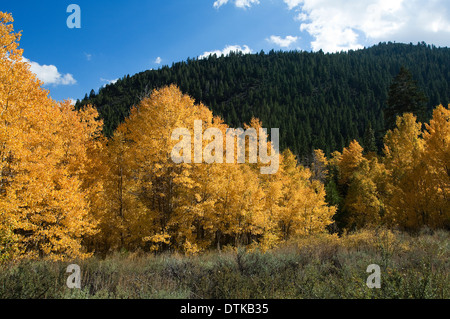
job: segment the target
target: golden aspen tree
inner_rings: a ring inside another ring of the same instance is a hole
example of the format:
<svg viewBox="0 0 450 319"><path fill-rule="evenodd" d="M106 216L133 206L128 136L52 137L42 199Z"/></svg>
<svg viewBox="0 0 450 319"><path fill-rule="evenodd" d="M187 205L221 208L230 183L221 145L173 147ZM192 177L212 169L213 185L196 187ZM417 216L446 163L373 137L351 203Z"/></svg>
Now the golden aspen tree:
<svg viewBox="0 0 450 319"><path fill-rule="evenodd" d="M104 199L105 189L105 177L108 173L108 155L106 147L106 138L102 135L103 122L98 119L99 115L96 108L90 105L86 105L81 109L76 112L80 127L78 131L83 138L78 142L84 146L78 160L82 163L82 170L78 170L81 181L81 188L85 194L85 199L89 206L89 217L97 227L95 234L87 235L83 236L83 244L88 251L94 252L98 249L95 245L94 237L100 232L98 226L103 215L107 207ZM68 123L73 132L78 132L73 129L79 126ZM69 104L66 111L74 113ZM71 143L76 140L72 138Z"/></svg>
<svg viewBox="0 0 450 319"><path fill-rule="evenodd" d="M175 220L179 230L178 235L177 242L183 243L184 250L188 253L195 253L206 249L212 246L216 239L217 235L217 217L216 204L217 198L214 193L221 186L220 182L223 181L218 177L222 176L222 165L196 164L194 169L191 170L190 178L194 181L192 187L186 188L181 191L179 196L183 198L179 206L177 207Z"/></svg>
<svg viewBox="0 0 450 319"><path fill-rule="evenodd" d="M312 174L310 170L297 164L296 158L289 150L285 150L282 157L283 187L283 201L280 203L281 207L279 219L284 240L288 239L291 235L302 236L323 232L325 231L326 227L332 223L332 217L336 211L336 207L329 207L325 201L325 192L324 185L319 181L311 178Z"/></svg>
<svg viewBox="0 0 450 319"><path fill-rule="evenodd" d="M422 132L422 124L416 121L416 117L409 113L397 118L397 128L387 133L385 139L385 163L391 174L391 190L386 202L392 223L407 229L416 230L425 225L434 228L440 228L449 226L449 187L450 183L448 171L449 163L449 144L450 134L448 109L440 105L434 111L430 124L425 124L425 131Z"/></svg>
<svg viewBox="0 0 450 319"><path fill-rule="evenodd" d="M377 196L377 186L371 178L372 169L377 163L373 161L371 162L363 156L363 149L357 141L353 140L341 153L335 152L330 162L332 166L337 168L338 174L338 182L344 195L342 211L339 217L339 222L344 224L346 228L363 227L377 219L380 209L380 202Z"/></svg>
<svg viewBox="0 0 450 319"><path fill-rule="evenodd" d="M94 233L94 224L89 215L89 204L86 198L87 193L82 188L82 175L86 169L83 163L86 156L83 144L75 146L71 141L78 139L84 143L83 136L87 127L82 125L83 121L75 111L68 109L67 103L58 104L48 97L48 92L41 88L42 83L29 71L29 64L22 59L22 50L18 49L20 34L14 33L12 24L13 20L9 14L0 13L0 136L1 153L0 219L2 232L12 233L16 255L34 258L39 257L55 259L74 258L82 258L89 255L83 251L81 243L83 236ZM72 125L81 126L79 131L69 129Z"/></svg>
<svg viewBox="0 0 450 319"><path fill-rule="evenodd" d="M99 212L98 217L100 232L94 239L96 250L107 252L122 249L136 249L142 245L142 237L146 235L151 224L146 214L147 210L138 197L138 193L140 182L133 174L134 161L129 150L130 146L125 137L124 126L119 126L112 138L108 141L106 155L104 159L107 169L100 178L104 181L104 190L102 198L104 210Z"/></svg>
<svg viewBox="0 0 450 319"><path fill-rule="evenodd" d="M423 134L425 145L423 156L427 173L423 178L424 184L428 185L429 192L425 195L430 196L430 206L428 207L430 211L428 218L428 226L435 228L450 227L450 112L449 107L446 108L440 105L433 110L433 116L429 124L425 124L426 129Z"/></svg>
<svg viewBox="0 0 450 319"><path fill-rule="evenodd" d="M298 218L303 211L302 205L304 202L304 190L307 186L307 181L311 176L309 170L299 170L295 156L289 150L285 150L282 155L282 169L280 173L280 184L282 185L281 196L279 203L280 208L276 216L277 222L281 232L281 236L283 240L287 240L295 232L298 227L299 218Z"/></svg>
<svg viewBox="0 0 450 319"><path fill-rule="evenodd" d="M248 179L246 182L258 187L258 191L252 192L255 195L253 201L256 206L255 208L256 216L254 230L255 235L258 239L258 247L263 250L267 250L277 246L281 241L281 237L277 227L278 217L280 214L280 203L283 195L282 174L279 168L275 173L269 174L261 174L261 168L268 166L262 162L259 156L256 163L247 163L246 165L253 173L254 179ZM256 148L261 157L261 150L265 148L271 156L275 152L269 140L266 146L262 148L261 141L267 141L267 135L264 131L259 131L262 127L262 122L256 118L252 118L249 124L244 125L245 130L252 129L257 133ZM247 157L250 151L248 143L245 152ZM282 155L279 154L280 157L279 161L281 162Z"/></svg>
<svg viewBox="0 0 450 319"><path fill-rule="evenodd" d="M222 163L209 164L205 163L192 165L191 177L194 181L194 187L187 190L185 194L190 193L184 202L187 204L179 207L179 215L175 220L180 221L181 233L186 235L189 239L192 247L197 246L202 249L215 244L219 250L223 244L242 245L247 245L255 242L262 236L265 225L262 207L264 194L260 186L255 169L247 164L238 164L236 160L232 163L227 162L227 153L221 153L218 157L223 157ZM218 142L223 143L222 151L226 149L227 144L226 133L228 128L221 119L215 118L211 124L205 123L209 128L214 127L218 129L224 139ZM250 143L245 144L245 155L248 159ZM233 143L235 154L237 150L237 143ZM211 141L204 141L205 146Z"/></svg>
<svg viewBox="0 0 450 319"><path fill-rule="evenodd" d="M363 154L363 149L357 141L353 140L348 147L343 149L342 155L339 160L340 182L342 184L348 184L350 178L356 169L357 169L364 159Z"/></svg>
<svg viewBox="0 0 450 319"><path fill-rule="evenodd" d="M364 159L358 168L351 177L347 195L344 202L344 208L348 213L348 224L353 227L360 228L379 225L387 218L387 213L384 201L385 196L389 190L388 185L388 173L383 164L378 161L377 157L372 157L370 160Z"/></svg>
<svg viewBox="0 0 450 319"><path fill-rule="evenodd" d="M12 183L15 176L18 164L16 158L22 147L21 143L18 139L20 133L18 127L23 119L20 115L24 112L25 105L20 102L21 95L28 100L36 100L36 96L26 95L24 88L33 84L33 79L27 72L25 64L21 63L22 59L22 51L18 47L21 35L20 33L14 33L14 29L12 24L13 20L12 16L6 13L0 12L0 103L1 107L0 120L1 165L0 204L0 240L2 259L6 259L11 258L20 252L18 247L19 236L15 234L15 230L18 226L18 218L15 212L20 202L12 188ZM17 84L17 80L22 81L23 85L16 88Z"/></svg>
<svg viewBox="0 0 450 319"><path fill-rule="evenodd" d="M421 128L422 124L416 121L416 117L410 113L406 113L402 116L397 118L397 128L387 133L385 137L385 158L386 166L391 172L391 180L393 187L392 193L388 200L389 209L392 213L392 219L394 223L409 229L416 229L423 225L427 225L429 217L429 208L433 206L431 194L432 188L422 182L427 173L427 168L423 158L425 143L421 136L422 134Z"/></svg>
<svg viewBox="0 0 450 319"><path fill-rule="evenodd" d="M183 163L177 164L183 168L182 173L175 180L184 186L179 188L178 196L179 200L170 225L178 230L175 240L181 250L188 254L193 254L204 250L213 245L217 237L217 231L216 206L217 202L216 191L220 188L223 174L223 164L212 165L204 162L203 157L200 162L194 163ZM212 115L203 105L198 105L200 113L196 120L202 119L202 125L201 134L203 135L208 128L216 128L224 137L227 126L223 124L222 120ZM219 145L223 143L218 136L211 136L211 139L202 139L201 144L202 151L210 142L213 143L216 138ZM219 149L214 149L214 156L221 157L223 162L224 155L223 150L225 149L222 144L222 154ZM189 141L189 149L195 151L195 137ZM193 127L191 122L188 127ZM190 134L194 135L191 128Z"/></svg>
<svg viewBox="0 0 450 319"><path fill-rule="evenodd" d="M236 246L250 244L253 238L261 236L269 223L265 219L262 208L263 194L258 183L255 172L245 165L241 165L233 164L229 165L225 164L223 171L224 175L218 176L221 183L215 191L216 205L215 204L216 222L216 229L221 235L225 235L232 239L231 244Z"/></svg>
<svg viewBox="0 0 450 319"><path fill-rule="evenodd" d="M336 207L328 205L325 200L326 193L324 185L318 181L312 181L308 188L304 188L303 204L302 202L301 210L300 221L298 222L299 226L296 232L297 235L311 235L325 232L328 225L332 224L333 220L332 219L337 209Z"/></svg>
<svg viewBox="0 0 450 319"><path fill-rule="evenodd" d="M195 105L193 99L181 93L179 89L173 86L154 91L150 97L144 99L135 107L131 111L130 116L118 129L111 143L108 147L114 156L110 158L116 161L110 186L119 190L109 194L115 198L110 200L113 206L110 211L115 211L128 220L125 231L130 239L140 238L143 246L146 241L152 250L164 249L170 246L178 247L180 243L176 242L179 223L176 218L178 207L184 204L189 189L195 185L191 177L193 163L173 163L171 153L177 142L171 139L173 131L179 128L193 129L195 119L210 124L213 114L205 107L201 105Z"/></svg>

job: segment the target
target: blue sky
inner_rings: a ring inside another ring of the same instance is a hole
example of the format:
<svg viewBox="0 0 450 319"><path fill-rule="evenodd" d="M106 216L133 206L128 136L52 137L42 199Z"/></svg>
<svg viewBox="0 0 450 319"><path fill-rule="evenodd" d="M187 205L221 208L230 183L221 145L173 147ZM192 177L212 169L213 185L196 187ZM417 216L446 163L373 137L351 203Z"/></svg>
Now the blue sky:
<svg viewBox="0 0 450 319"><path fill-rule="evenodd" d="M44 86L55 100L83 98L91 89L97 90L105 84L127 75L196 57L207 55L211 52L226 53L232 50L241 50L245 53L274 50L298 50L331 52L366 47L382 41L411 42L416 43L422 41L439 46L450 46L450 0L361 0L357 1L341 0L154 0L116 0L102 1L72 0L68 1L58 0L25 1L17 0L1 4L0 11L13 13L15 30L22 31L21 47L24 51L24 56L32 65L32 70L45 82ZM66 12L69 4L78 4L81 10L81 29L68 29L66 22L70 14Z"/></svg>

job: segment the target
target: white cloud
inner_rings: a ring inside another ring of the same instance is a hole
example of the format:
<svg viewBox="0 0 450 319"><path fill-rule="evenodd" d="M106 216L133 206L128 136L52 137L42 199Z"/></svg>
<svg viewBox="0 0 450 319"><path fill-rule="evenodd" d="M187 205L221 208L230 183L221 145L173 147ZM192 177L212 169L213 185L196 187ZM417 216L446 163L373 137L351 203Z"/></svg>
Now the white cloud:
<svg viewBox="0 0 450 319"><path fill-rule="evenodd" d="M92 57L92 54L86 53L84 53L85 57L87 61L91 61Z"/></svg>
<svg viewBox="0 0 450 319"><path fill-rule="evenodd" d="M281 38L280 36L271 35L270 38L266 39L268 41L278 46L286 48L289 47L298 40L298 37L290 36L286 36L285 38Z"/></svg>
<svg viewBox="0 0 450 319"><path fill-rule="evenodd" d="M300 5L303 1L304 0L284 0L284 1L288 6L289 10L290 10Z"/></svg>
<svg viewBox="0 0 450 319"><path fill-rule="evenodd" d="M61 85L70 85L78 83L73 77L73 75L69 73L65 74L61 74L58 70L56 66L52 65L41 65L36 62L31 61L25 58L23 58L24 61L30 64L30 71L34 73L38 78L40 80L44 82L44 84Z"/></svg>
<svg viewBox="0 0 450 319"><path fill-rule="evenodd" d="M216 9L221 7L223 5L227 4L229 0L219 0L215 1L213 5Z"/></svg>
<svg viewBox="0 0 450 319"><path fill-rule="evenodd" d="M260 3L259 0L232 0L232 1L236 7L241 8L248 8L252 6L254 4L258 4ZM230 1L228 0L218 0L214 2L213 6L217 9L226 4Z"/></svg>
<svg viewBox="0 0 450 319"><path fill-rule="evenodd" d="M154 63L159 64L162 62L162 61L161 57L157 57L154 62Z"/></svg>
<svg viewBox="0 0 450 319"><path fill-rule="evenodd" d="M106 83L102 86L104 87L109 84L114 84L119 80L118 78L113 80L106 79L104 78L100 78L100 81Z"/></svg>
<svg viewBox="0 0 450 319"><path fill-rule="evenodd" d="M259 0L235 0L235 6L241 8L250 7L254 4L259 4Z"/></svg>
<svg viewBox="0 0 450 319"><path fill-rule="evenodd" d="M242 47L238 45L227 45L223 50L207 51L203 54L199 56L199 59L203 59L215 54L219 57L223 55L226 56L228 55L232 52L242 52L243 54L247 54L252 53L252 51L246 44Z"/></svg>
<svg viewBox="0 0 450 319"><path fill-rule="evenodd" d="M301 21L300 30L308 32L314 39L311 43L312 49L316 51L321 49L327 52L361 48L366 44L372 44L382 41L413 42L414 43L422 41L441 46L450 46L450 3L446 0L436 0L432 1L422 0L409 1L403 0L361 0L357 1L337 0L284 0L290 10L296 9L297 14L296 19Z"/></svg>

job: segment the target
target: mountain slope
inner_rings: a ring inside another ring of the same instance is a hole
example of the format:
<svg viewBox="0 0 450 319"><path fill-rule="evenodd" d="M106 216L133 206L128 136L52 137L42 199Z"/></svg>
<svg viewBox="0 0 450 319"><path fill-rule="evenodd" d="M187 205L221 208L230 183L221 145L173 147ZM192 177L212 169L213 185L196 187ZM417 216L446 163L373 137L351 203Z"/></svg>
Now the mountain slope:
<svg viewBox="0 0 450 319"><path fill-rule="evenodd" d="M450 101L450 48L438 48L422 43L417 45L389 43L381 43L368 49L331 54L303 52L273 52L247 55L233 54L226 57L212 57L200 60L192 59L159 69L142 72L132 76L127 75L115 83L101 88L97 94L94 90L82 100L77 102L76 107L90 103L96 106L105 123L104 133L110 137L119 123L127 116L130 108L155 88L174 83L185 93L209 106L215 114L223 117L229 126L238 127L250 121L253 116L261 119L264 127L280 127L280 148L288 147L297 155L308 156L314 148L321 148L328 154L335 150L340 150L353 139L361 141L369 122L376 133L379 145L384 134L382 113L390 83L402 65L410 70L418 84L427 94L429 111L440 103L447 105Z"/></svg>

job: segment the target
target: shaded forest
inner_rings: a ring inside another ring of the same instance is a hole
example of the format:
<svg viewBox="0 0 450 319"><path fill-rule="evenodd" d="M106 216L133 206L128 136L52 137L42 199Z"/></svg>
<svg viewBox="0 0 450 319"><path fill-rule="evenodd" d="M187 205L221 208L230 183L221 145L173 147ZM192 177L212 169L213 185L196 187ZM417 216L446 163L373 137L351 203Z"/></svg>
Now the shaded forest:
<svg viewBox="0 0 450 319"><path fill-rule="evenodd" d="M429 121L432 110L438 104L447 105L450 101L450 49L436 47L423 43L417 44L381 43L367 49L329 54L321 52L271 52L245 55L233 53L226 57L211 56L206 59L191 59L155 70L149 70L132 76L127 75L113 84L106 85L97 92L93 90L75 105L78 109L87 104L95 105L104 123L104 134L111 137L116 128L129 114L130 108L155 89L175 83L182 92L205 104L231 127L240 127L255 117L259 118L265 127L280 127L280 149L289 148L303 163L309 164L313 149L322 149L328 157L335 150L340 151L354 139L362 142L367 131L373 129L378 150L382 150L385 131L382 109L386 106L390 84L403 66L410 70L417 85L425 94L427 109L424 120Z"/></svg>

